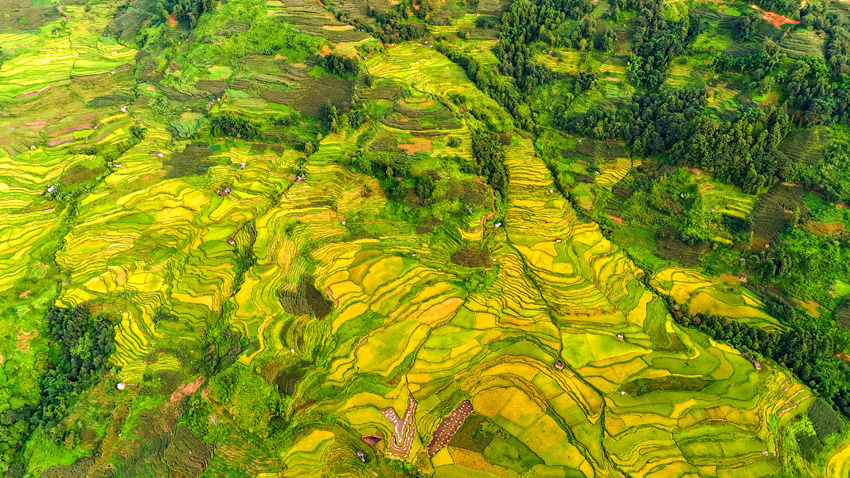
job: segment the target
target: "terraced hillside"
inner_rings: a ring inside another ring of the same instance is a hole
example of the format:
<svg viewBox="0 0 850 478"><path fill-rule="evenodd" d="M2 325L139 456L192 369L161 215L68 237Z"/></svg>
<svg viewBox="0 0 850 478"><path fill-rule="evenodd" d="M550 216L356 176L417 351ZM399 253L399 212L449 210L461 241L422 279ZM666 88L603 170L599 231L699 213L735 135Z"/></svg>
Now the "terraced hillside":
<svg viewBox="0 0 850 478"><path fill-rule="evenodd" d="M595 140L554 127L559 108L590 111L592 101L628 101L641 87L625 69L633 25L610 30L605 41L623 40L598 57L568 43L527 55L556 73L529 87L506 71L514 52L503 51L506 2L361 3L254 0L153 2L145 0L83 0L0 6L0 445L0 472L7 476L161 476L706 477L843 476L850 465L841 409L787 360L769 356L766 344L788 339L799 327L778 317L777 306L738 274L700 262L711 246L764 265L763 244L789 235L787 223L845 224L840 208L796 184L767 183L749 193L709 172L664 163L664 158L611 138ZM834 135L824 128L786 136L779 148L813 168L830 163L820 160ZM762 333L765 354L692 326L715 316ZM651 225L696 227L683 202L698 201L712 228L701 244L685 244L682 234L656 237ZM840 361L844 343L816 342L828 359ZM583 13L608 29L606 1ZM753 255L744 257L739 225L749 220ZM685 84L693 66L684 62L668 79ZM829 297L846 301L846 283L835 279ZM584 87L586 67L604 73ZM687 17L687 6L677 3L668 13ZM781 44L801 49L802 33ZM663 244L684 252L663 255Z"/></svg>

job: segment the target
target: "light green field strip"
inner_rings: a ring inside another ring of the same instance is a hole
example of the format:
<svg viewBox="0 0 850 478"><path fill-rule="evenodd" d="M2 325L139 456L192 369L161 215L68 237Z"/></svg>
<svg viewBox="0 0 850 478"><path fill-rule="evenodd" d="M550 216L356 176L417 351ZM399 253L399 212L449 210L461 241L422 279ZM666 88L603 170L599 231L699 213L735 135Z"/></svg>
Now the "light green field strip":
<svg viewBox="0 0 850 478"><path fill-rule="evenodd" d="M753 209L755 203L756 197L742 192L740 188L715 181L704 173L696 180L701 186L701 192L705 199L707 207L714 208L714 212L723 213L742 218L749 216ZM706 175L705 180L701 177Z"/></svg>
<svg viewBox="0 0 850 478"><path fill-rule="evenodd" d="M608 187L612 187L623 179L629 172L632 168L640 165L640 160L632 160L628 158L616 158L615 162L606 163L600 166L600 174L595 178L597 183Z"/></svg>
<svg viewBox="0 0 850 478"><path fill-rule="evenodd" d="M450 25L443 25L439 26L435 25L429 25L428 30L436 36L444 36L450 34L456 34L460 28L461 29L469 30L475 28L475 21L477 17L475 13L468 13L458 18L453 18Z"/></svg>

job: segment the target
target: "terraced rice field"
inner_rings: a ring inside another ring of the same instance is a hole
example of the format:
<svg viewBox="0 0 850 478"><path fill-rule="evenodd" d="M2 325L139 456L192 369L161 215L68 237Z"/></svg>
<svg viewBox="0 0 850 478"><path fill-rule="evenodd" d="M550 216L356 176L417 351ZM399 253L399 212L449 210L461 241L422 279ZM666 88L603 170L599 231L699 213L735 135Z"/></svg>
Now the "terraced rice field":
<svg viewBox="0 0 850 478"><path fill-rule="evenodd" d="M606 163L600 166L600 174L596 178L597 183L608 187L612 187L623 179L633 167L639 166L641 164L640 160L634 160L627 158L616 158L615 162L611 163Z"/></svg>
<svg viewBox="0 0 850 478"><path fill-rule="evenodd" d="M686 305L690 313L706 313L736 319L767 330L782 330L786 328L775 318L766 313L764 303L741 285L729 283L707 277L694 270L671 267L657 271L650 280L650 284L660 293L673 299L680 304ZM741 281L737 278L729 278L733 281Z"/></svg>
<svg viewBox="0 0 850 478"><path fill-rule="evenodd" d="M369 74L343 79L325 74L317 60L251 52L230 63L210 60L201 68L191 61L216 42L179 45L159 72L139 84L131 66L139 53L101 36L115 3L63 6L59 34L1 33L0 46L11 54L0 70L0 106L23 127L0 135L0 301L27 320L3 327L0 359L48 345L37 329L48 305L85 305L111 319L115 344L102 383L81 393L61 424L77 434L62 444L27 449L36 464L62 453L59 473L78 456L84 473L130 476L398 476L398 459L436 476L768 477L782 470L781 434L814 401L810 390L770 363L758 370L736 350L674 323L662 296L671 297L692 311L720 314L771 330L783 327L749 291L688 269L666 268L648 276L560 193L529 135L515 131L511 117L448 59L419 41L385 45L362 62ZM291 42L351 55L370 38L336 19L321 3L287 0L264 2L260 16L286 19L298 28ZM595 185L572 191L581 206L591 202L593 191L612 188L641 162L626 158L622 142L587 142L575 150L601 162ZM503 196L485 183L471 153L474 129L500 133L510 182ZM364 118L331 128L322 123L319 104L301 116L297 101L273 101L293 92L316 95L315 84L335 86L344 116L352 103L363 103ZM755 199L703 176L705 198L721 212L748 218ZM260 125L280 139L212 133L210 124L227 114ZM491 40L475 41L469 51L495 64ZM829 461L830 474L845 473L846 449ZM253 26L235 22L216 38L246 33ZM457 253L476 250L484 263L460 264ZM428 201L415 195L423 175L434 188ZM169 98L184 95L186 111L168 111ZM626 78L621 64L602 68L613 80ZM573 54L562 52L564 72L577 65ZM475 18L467 13L453 27L466 28ZM364 173L386 159L383 175ZM164 35L179 35L174 24L162 26ZM236 1L220 6L245 14ZM177 84L184 73L192 85Z"/></svg>

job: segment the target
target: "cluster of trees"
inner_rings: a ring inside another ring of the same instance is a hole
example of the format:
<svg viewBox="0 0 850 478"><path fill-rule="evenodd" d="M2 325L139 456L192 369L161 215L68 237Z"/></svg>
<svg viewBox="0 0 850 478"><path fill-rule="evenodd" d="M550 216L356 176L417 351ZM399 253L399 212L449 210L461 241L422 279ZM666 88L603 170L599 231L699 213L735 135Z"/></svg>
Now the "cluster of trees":
<svg viewBox="0 0 850 478"><path fill-rule="evenodd" d="M632 148L634 154L643 155L666 152L677 143L689 137L696 119L700 115L706 104L706 93L702 90L688 88L680 90L665 89L657 92L641 93L635 95L631 102L623 104L601 103L584 114L562 114L557 120L558 126L570 132L599 139L610 139L617 138L627 141Z"/></svg>
<svg viewBox="0 0 850 478"><path fill-rule="evenodd" d="M739 185L748 193L754 193L764 186L771 184L778 178L785 178L791 161L777 147L791 127L791 122L786 110L779 107L770 107L765 109L752 108L744 111L729 121L722 121L710 116L699 117L689 137L671 149L671 156L692 166L715 171L717 179Z"/></svg>
<svg viewBox="0 0 850 478"><path fill-rule="evenodd" d="M505 155L504 147L500 140L499 136L493 133L486 132L482 132L474 135L472 139L472 150L479 169L479 173L495 191L499 192L503 197L506 195L508 184L510 179L508 170L504 163Z"/></svg>
<svg viewBox="0 0 850 478"><path fill-rule="evenodd" d="M85 305L79 305L73 308L51 307L45 317L45 323L51 342L48 360L50 365L41 380L41 407L33 416L34 423L42 426L47 436L58 443L64 439L64 432L56 426L62 420L78 395L99 381L103 373L110 368L108 360L114 348L114 328L108 317L101 315L93 316Z"/></svg>
<svg viewBox="0 0 850 478"><path fill-rule="evenodd" d="M785 108L746 109L727 121L701 114L706 105L705 90L684 88L680 90L664 89L654 92L636 94L629 104L618 107L612 104L601 104L585 113L576 115L562 114L558 121L560 127L570 132L600 139L618 138L628 142L634 154L640 156L667 152L671 158L691 166L715 171L719 180L740 185L748 192L755 192L786 174L789 162L787 157L776 148L792 125Z"/></svg>
<svg viewBox="0 0 850 478"><path fill-rule="evenodd" d="M353 159L351 166L358 170L372 175L377 178L387 198L396 201L403 201L409 189L409 182L413 183L413 191L423 204L428 204L433 199L436 189L436 185L433 178L426 173L414 174L410 167L416 155L367 152L358 154Z"/></svg>
<svg viewBox="0 0 850 478"><path fill-rule="evenodd" d="M680 324L696 328L714 339L729 343L739 350L757 356L768 357L787 367L804 383L816 390L821 397L839 410L846 416L850 417L850 384L847 377L850 377L850 363L835 356L833 352L836 348L832 334L795 328L785 332L768 332L760 328L726 318L707 314L698 314L692 317L681 313L675 313L676 320Z"/></svg>
<svg viewBox="0 0 850 478"><path fill-rule="evenodd" d="M717 70L734 70L742 73L746 71L755 72L757 77L756 79L760 79L772 71L786 59L786 54L779 52L778 45L769 38L766 38L762 48L757 52L742 56L733 56L721 53L715 56L712 62L712 66Z"/></svg>
<svg viewBox="0 0 850 478"><path fill-rule="evenodd" d="M758 28L759 20L760 20L758 14L753 9L742 9L739 16L735 19L732 30L733 36L736 40L749 41L754 40Z"/></svg>
<svg viewBox="0 0 850 478"><path fill-rule="evenodd" d="M356 59L334 53L330 53L324 57L323 62L324 67L332 74L345 78L356 76L359 71L359 67Z"/></svg>
<svg viewBox="0 0 850 478"><path fill-rule="evenodd" d="M841 203L850 204L850 143L843 141L833 141L827 149L825 153L824 161L820 166L818 171L820 180L818 185L822 187L822 192L828 200Z"/></svg>
<svg viewBox="0 0 850 478"><path fill-rule="evenodd" d="M254 138L258 133L258 127L251 121L240 117L230 112L226 112L211 119L211 132L213 136L219 136L232 137L250 140Z"/></svg>
<svg viewBox="0 0 850 478"><path fill-rule="evenodd" d="M481 65L477 60L442 42L437 44L437 50L463 69L480 90L486 93L509 112L517 123L527 128L533 125L530 110L523 97L513 83L505 78L494 74L494 72L483 69Z"/></svg>
<svg viewBox="0 0 850 478"><path fill-rule="evenodd" d="M234 268L235 276L232 288L233 293L239 290L244 281L245 274L256 264L257 260L253 248L253 242L257 235L255 222L252 220L244 226L249 230L250 243L240 248L236 247L236 256L234 260Z"/></svg>
<svg viewBox="0 0 850 478"><path fill-rule="evenodd" d="M795 61L788 69L787 75L783 72L777 76L792 107L801 111L800 123L805 125L828 124L847 121L850 117L850 30L846 21L833 13L826 13L827 3L816 3L805 6L800 12L801 25L824 31L826 39L824 47L824 58L806 57Z"/></svg>
<svg viewBox="0 0 850 478"><path fill-rule="evenodd" d="M203 13L213 10L213 0L178 0L175 2L169 2L163 6L160 2L160 15L162 18L162 9L170 12L178 22L192 29L196 27L199 19ZM166 20L164 17L162 20Z"/></svg>
<svg viewBox="0 0 850 478"><path fill-rule="evenodd" d="M210 324L207 333L204 337L204 342L200 349L204 352L200 359L195 362L205 376L211 377L230 367L238 358L248 344L248 339L237 332L226 319L224 313L219 318Z"/></svg>
<svg viewBox="0 0 850 478"><path fill-rule="evenodd" d="M395 43L401 41L409 41L421 38L426 32L425 24L417 21L410 21L410 11L404 3L395 8L386 12L378 12L371 8L367 14L375 19L375 25L363 22L356 22L359 29L367 32L376 37L380 38L383 43Z"/></svg>
<svg viewBox="0 0 850 478"><path fill-rule="evenodd" d="M43 357L39 357L32 362L28 362L26 358L13 355L6 358L0 366L0 474L6 472L9 467L13 465L20 449L26 441L32 429L34 416L40 399L39 386L40 377L44 363ZM18 317L3 311L2 320L12 320ZM6 476L14 476L11 469ZM14 468L22 468L21 462ZM22 471L18 476L24 476Z"/></svg>
<svg viewBox="0 0 850 478"><path fill-rule="evenodd" d="M781 240L772 242L770 249L753 258L753 268L764 282L781 284L790 290L800 290L809 295L821 294L836 281L850 276L850 232L841 232L828 237L821 237L811 234L800 228L787 228L781 236Z"/></svg>
<svg viewBox="0 0 850 478"><path fill-rule="evenodd" d="M650 0L640 3L635 21L633 36L634 50L630 57L628 68L629 78L633 85L653 90L663 84L666 78L668 66L675 57L683 53L688 40L692 41L697 35L688 34L691 26L690 17L684 16L680 21L674 22L665 18L664 5L663 0Z"/></svg>

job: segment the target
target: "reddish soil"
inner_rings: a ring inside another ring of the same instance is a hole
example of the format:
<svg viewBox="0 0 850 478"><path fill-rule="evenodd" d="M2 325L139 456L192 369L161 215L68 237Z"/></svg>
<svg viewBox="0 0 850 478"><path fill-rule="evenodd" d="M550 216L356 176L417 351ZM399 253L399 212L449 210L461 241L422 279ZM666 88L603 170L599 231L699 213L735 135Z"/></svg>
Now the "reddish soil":
<svg viewBox="0 0 850 478"><path fill-rule="evenodd" d="M772 11L768 12L755 5L750 5L751 8L760 12L761 13L760 17L765 20L772 24L777 28L781 28L782 25L790 23L791 24L798 24L801 22L794 20L790 19L785 16L776 13Z"/></svg>
<svg viewBox="0 0 850 478"><path fill-rule="evenodd" d="M205 379L204 376L199 376L196 380L187 384L180 385L171 395L169 399L172 403L178 402L187 396L194 394L203 383Z"/></svg>
<svg viewBox="0 0 850 478"><path fill-rule="evenodd" d="M691 167L684 167L684 169L685 169L693 174L698 175L700 175L704 172L700 169Z"/></svg>
<svg viewBox="0 0 850 478"><path fill-rule="evenodd" d="M28 98L36 95L47 89L49 86L41 89L29 92L23 94L18 98Z"/></svg>
<svg viewBox="0 0 850 478"><path fill-rule="evenodd" d="M335 302L335 303L338 308L339 305L339 301L343 294L341 293L338 297L334 298L332 291L330 287L328 287L326 291L330 299Z"/></svg>
<svg viewBox="0 0 850 478"><path fill-rule="evenodd" d="M89 125L81 124L77 125L66 128L58 132L58 134L62 134L77 131L83 130L89 128Z"/></svg>
<svg viewBox="0 0 850 478"><path fill-rule="evenodd" d="M415 137L411 139L411 144L402 144L398 145L398 148L402 149L409 153L424 152L432 152L432 140L422 137Z"/></svg>
<svg viewBox="0 0 850 478"><path fill-rule="evenodd" d="M610 215L607 215L608 218L619 224L623 224L623 222L622 218L612 215L608 214Z"/></svg>
<svg viewBox="0 0 850 478"><path fill-rule="evenodd" d="M52 147L60 145L66 143L74 141L74 137L72 136L70 137L57 138L48 142L48 146Z"/></svg>
<svg viewBox="0 0 850 478"><path fill-rule="evenodd" d="M169 15L168 18L168 24L173 27L177 25L177 20L173 15Z"/></svg>
<svg viewBox="0 0 850 478"><path fill-rule="evenodd" d="M29 341L33 338L38 336L38 331L34 329L29 332L25 332L18 328L17 337L17 346L18 350L22 352L26 352L30 350L30 345Z"/></svg>

